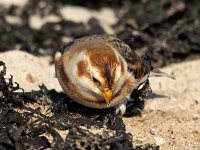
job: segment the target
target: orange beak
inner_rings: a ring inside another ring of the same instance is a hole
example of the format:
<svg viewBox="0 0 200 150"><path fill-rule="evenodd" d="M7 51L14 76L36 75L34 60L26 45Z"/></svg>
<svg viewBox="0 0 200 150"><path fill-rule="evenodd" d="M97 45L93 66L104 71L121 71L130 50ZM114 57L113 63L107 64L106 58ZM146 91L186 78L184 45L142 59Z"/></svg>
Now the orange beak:
<svg viewBox="0 0 200 150"><path fill-rule="evenodd" d="M112 98L112 91L111 90L107 90L109 91L102 92L102 94L107 104L109 104Z"/></svg>

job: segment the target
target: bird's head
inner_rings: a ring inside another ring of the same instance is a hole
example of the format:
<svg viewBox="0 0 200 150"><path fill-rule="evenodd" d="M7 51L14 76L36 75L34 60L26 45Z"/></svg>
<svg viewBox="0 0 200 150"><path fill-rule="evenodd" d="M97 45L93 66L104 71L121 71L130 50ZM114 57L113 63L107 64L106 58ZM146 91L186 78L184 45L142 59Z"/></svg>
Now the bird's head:
<svg viewBox="0 0 200 150"><path fill-rule="evenodd" d="M120 90L122 85L124 84L126 77L127 67L125 62L121 55L115 52L110 46L103 43L98 43L100 42L94 43L93 41L92 45L84 45L84 49L86 50L82 51L82 52L81 56L76 56L79 57L79 58L76 64L77 70L76 68L76 73L79 78L77 81L80 85L86 89L90 94L95 96L99 98L108 104L110 103L112 99L115 95Z"/></svg>

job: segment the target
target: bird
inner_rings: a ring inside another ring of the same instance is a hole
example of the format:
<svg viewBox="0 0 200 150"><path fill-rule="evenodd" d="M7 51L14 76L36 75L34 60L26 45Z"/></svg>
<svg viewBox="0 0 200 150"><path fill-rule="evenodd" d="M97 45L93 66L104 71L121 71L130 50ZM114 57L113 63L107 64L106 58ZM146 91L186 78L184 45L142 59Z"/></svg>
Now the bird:
<svg viewBox="0 0 200 150"><path fill-rule="evenodd" d="M137 55L126 43L119 39L108 35L92 35L73 40L57 51L55 55L55 69L56 75L61 86L63 90L70 98L78 103L91 108L103 109L113 107L115 108L117 114L123 115L126 110L126 105L128 101L132 99L130 95L131 95L132 91L138 88L147 81L150 76L167 76L173 78L173 77L156 69L155 72L152 68L150 58L145 55L141 56Z"/></svg>

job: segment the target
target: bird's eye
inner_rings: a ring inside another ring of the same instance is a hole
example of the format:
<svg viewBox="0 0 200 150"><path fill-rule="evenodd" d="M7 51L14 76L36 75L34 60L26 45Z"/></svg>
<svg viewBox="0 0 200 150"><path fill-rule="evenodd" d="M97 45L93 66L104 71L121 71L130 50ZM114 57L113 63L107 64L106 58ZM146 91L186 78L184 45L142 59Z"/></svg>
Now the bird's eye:
<svg viewBox="0 0 200 150"><path fill-rule="evenodd" d="M94 77L92 77L92 80L96 83L100 84L100 82Z"/></svg>

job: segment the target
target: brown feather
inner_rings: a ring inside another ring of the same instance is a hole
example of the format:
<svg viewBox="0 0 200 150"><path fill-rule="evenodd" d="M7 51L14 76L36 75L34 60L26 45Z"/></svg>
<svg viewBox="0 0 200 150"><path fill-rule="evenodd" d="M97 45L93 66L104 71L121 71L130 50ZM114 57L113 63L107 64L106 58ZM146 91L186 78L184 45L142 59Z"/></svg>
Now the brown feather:
<svg viewBox="0 0 200 150"><path fill-rule="evenodd" d="M87 55L89 59L92 66L96 68L100 73L102 75L102 79L106 79L104 81L105 87L109 87L108 88L112 87L114 78L115 78L115 74L114 72L117 66L121 65L120 64L116 55L114 51L111 47L104 43L97 41L93 41L93 44L86 47L87 51Z"/></svg>
<svg viewBox="0 0 200 150"><path fill-rule="evenodd" d="M88 77L89 79L90 75L87 71L88 63L86 61L82 60L83 61L79 61L77 64L77 75L80 77L85 76L83 77Z"/></svg>

